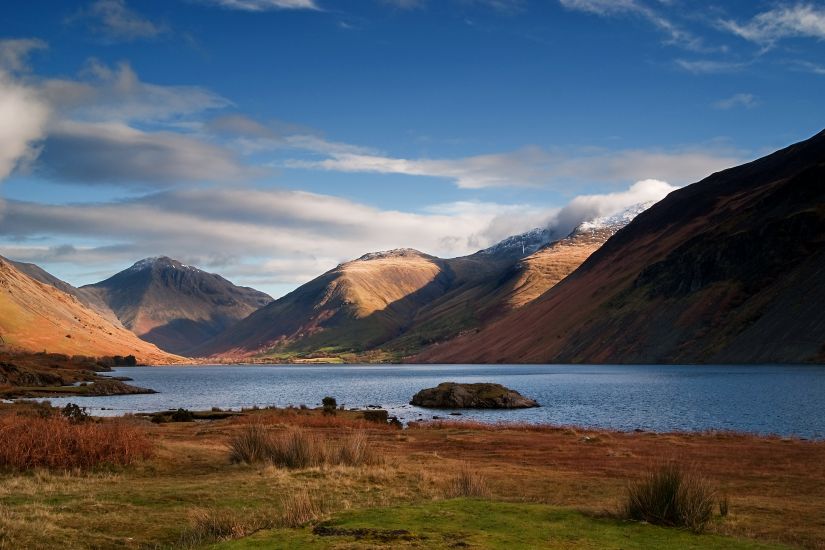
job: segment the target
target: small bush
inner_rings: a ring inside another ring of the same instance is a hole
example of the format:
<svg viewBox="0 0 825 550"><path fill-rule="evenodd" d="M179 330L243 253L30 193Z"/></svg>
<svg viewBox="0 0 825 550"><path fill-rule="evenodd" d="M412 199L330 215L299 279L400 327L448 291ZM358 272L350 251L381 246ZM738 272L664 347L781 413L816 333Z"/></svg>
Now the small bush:
<svg viewBox="0 0 825 550"><path fill-rule="evenodd" d="M327 396L322 399L323 413L326 415L334 416L336 414L337 404L337 400L333 397Z"/></svg>
<svg viewBox="0 0 825 550"><path fill-rule="evenodd" d="M78 424L89 421L91 417L85 409L73 403L68 403L61 411L61 415L74 424Z"/></svg>
<svg viewBox="0 0 825 550"><path fill-rule="evenodd" d="M179 408L171 414L170 418L172 422L189 422L194 421L195 418L193 413L188 410L183 408Z"/></svg>
<svg viewBox="0 0 825 550"><path fill-rule="evenodd" d="M78 469L88 470L103 466L126 466L153 455L153 446L143 430L121 421L76 424L61 416L56 415L47 418L12 416L0 419L0 468L23 471L39 468L65 471Z"/></svg>
<svg viewBox="0 0 825 550"><path fill-rule="evenodd" d="M461 497L470 498L490 498L491 492L486 482L485 478L475 471L471 469L468 465L464 465L457 475L451 480L447 490L447 496L451 498L457 498Z"/></svg>
<svg viewBox="0 0 825 550"><path fill-rule="evenodd" d="M271 449L269 459L275 466L297 469L318 466L326 462L327 455L321 441L315 436L301 429L291 429L272 440L274 444Z"/></svg>
<svg viewBox="0 0 825 550"><path fill-rule="evenodd" d="M380 409L375 409L371 410L365 410L363 413L364 418L366 421L373 422L381 424L387 424L389 420L389 416L388 411Z"/></svg>
<svg viewBox="0 0 825 550"><path fill-rule="evenodd" d="M694 532L702 532L711 520L714 502L714 493L704 479L693 473L684 470L676 464L670 463L650 472L641 479L629 486L622 514L629 519L665 526L686 528Z"/></svg>

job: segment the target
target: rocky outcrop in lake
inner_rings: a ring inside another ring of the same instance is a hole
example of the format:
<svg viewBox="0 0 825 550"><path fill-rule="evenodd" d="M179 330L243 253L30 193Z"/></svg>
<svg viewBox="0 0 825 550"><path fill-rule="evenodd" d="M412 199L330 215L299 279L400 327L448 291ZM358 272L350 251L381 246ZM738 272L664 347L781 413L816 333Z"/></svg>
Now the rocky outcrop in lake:
<svg viewBox="0 0 825 550"><path fill-rule="evenodd" d="M508 409L537 407L541 406L535 401L525 397L516 391L499 384L487 383L475 383L469 384L450 382L443 382L436 387L420 390L412 399L411 404L427 408L454 409L464 408L485 409Z"/></svg>

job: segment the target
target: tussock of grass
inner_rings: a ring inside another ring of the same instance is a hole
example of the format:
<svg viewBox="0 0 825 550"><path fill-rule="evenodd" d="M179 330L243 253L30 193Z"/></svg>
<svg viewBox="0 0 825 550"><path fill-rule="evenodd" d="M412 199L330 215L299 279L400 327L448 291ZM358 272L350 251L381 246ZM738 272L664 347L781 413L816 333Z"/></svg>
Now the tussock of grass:
<svg viewBox="0 0 825 550"><path fill-rule="evenodd" d="M665 526L686 528L696 533L703 532L712 518L715 495L706 480L674 463L669 463L647 473L644 477L629 486L623 508L623 515L629 519Z"/></svg>
<svg viewBox="0 0 825 550"><path fill-rule="evenodd" d="M480 498L485 499L490 498L492 494L484 477L476 471L470 468L470 466L465 464L459 471L456 476L451 479L446 491L448 498Z"/></svg>
<svg viewBox="0 0 825 550"><path fill-rule="evenodd" d="M189 526L181 535L176 547L189 548L197 548L207 544L244 538L263 529L269 529L279 525L270 518L257 511L216 508L198 508L189 513Z"/></svg>
<svg viewBox="0 0 825 550"><path fill-rule="evenodd" d="M284 499L280 522L280 526L293 528L300 527L320 518L323 512L321 505L306 491L296 491Z"/></svg>
<svg viewBox="0 0 825 550"><path fill-rule="evenodd" d="M267 462L279 467L294 469L302 469L326 465L359 466L375 464L380 462L369 446L368 438L364 432L355 432L337 442L332 441L322 436L311 433L299 428L291 428L279 434L274 433L261 424L251 424L241 429L229 442L230 460L234 463L244 463L251 464Z"/></svg>
<svg viewBox="0 0 825 550"><path fill-rule="evenodd" d="M297 528L322 518L324 506L306 490L298 490L287 495L282 499L280 513L268 513L262 510L232 509L211 507L194 509L189 515L189 526L180 536L177 547L197 548L207 544L244 538L264 529L271 529L276 527ZM2 529L2 518L0 514L0 529Z"/></svg>
<svg viewBox="0 0 825 550"><path fill-rule="evenodd" d="M61 416L43 418L20 416L6 416L0 420L0 468L17 471L26 471L38 468L67 471L72 470L88 470L103 466L125 466L153 456L153 446L143 430L122 420L102 423L74 423Z"/></svg>

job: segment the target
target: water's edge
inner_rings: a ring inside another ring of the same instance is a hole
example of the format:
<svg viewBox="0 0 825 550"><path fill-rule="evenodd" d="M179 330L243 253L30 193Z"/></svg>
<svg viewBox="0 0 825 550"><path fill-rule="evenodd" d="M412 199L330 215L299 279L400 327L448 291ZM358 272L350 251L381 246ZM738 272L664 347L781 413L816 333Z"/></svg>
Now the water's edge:
<svg viewBox="0 0 825 550"><path fill-rule="evenodd" d="M250 408L256 406L318 405L324 396L331 395L348 408L364 408L370 405L379 405L405 421L430 419L434 416L490 422L520 422L629 431L638 429L657 432L720 431L825 439L825 367L814 365L365 365L196 365L153 367L121 367L108 374L133 378L132 384L157 390L159 394L97 397L73 397L49 399L54 405L77 402L99 416L183 408L194 410ZM449 412L423 409L407 404L416 391L445 381L500 383L540 402L541 408L503 411L460 411L462 416L447 416Z"/></svg>

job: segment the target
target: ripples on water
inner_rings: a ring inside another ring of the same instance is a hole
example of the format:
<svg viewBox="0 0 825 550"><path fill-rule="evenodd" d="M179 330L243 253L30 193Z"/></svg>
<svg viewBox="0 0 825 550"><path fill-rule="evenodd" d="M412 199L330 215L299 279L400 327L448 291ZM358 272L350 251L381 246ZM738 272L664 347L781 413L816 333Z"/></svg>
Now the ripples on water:
<svg viewBox="0 0 825 550"><path fill-rule="evenodd" d="M56 406L75 401L97 414L117 414L183 408L202 411L215 407L234 409L256 406L317 405L326 394L350 408L378 404L405 421L443 416L449 411L424 410L407 404L415 392L444 381L501 383L541 402L542 408L505 411L462 411L462 417L490 422L503 421L558 424L630 430L639 429L658 431L727 430L825 439L825 366L691 366L483 365L251 366L237 366L139 367L117 369L112 375L133 377L135 385L155 389L159 394L122 396L50 399Z"/></svg>

